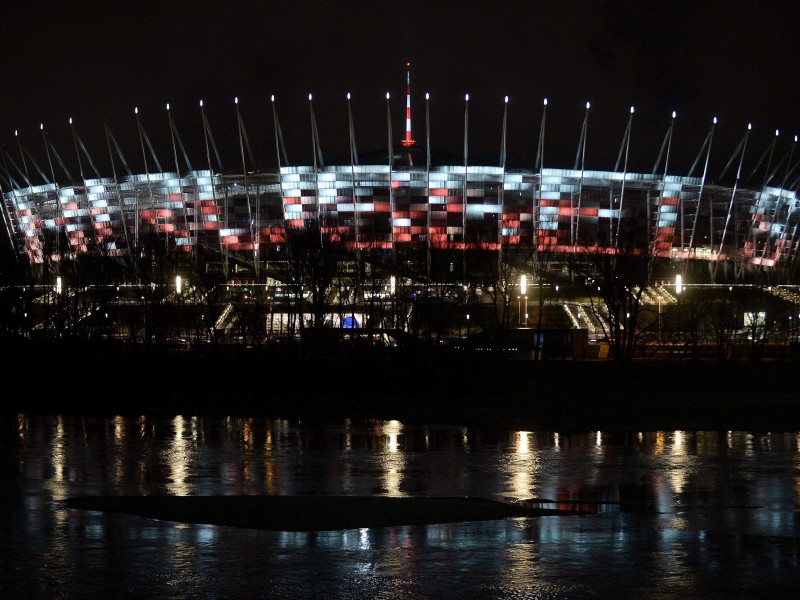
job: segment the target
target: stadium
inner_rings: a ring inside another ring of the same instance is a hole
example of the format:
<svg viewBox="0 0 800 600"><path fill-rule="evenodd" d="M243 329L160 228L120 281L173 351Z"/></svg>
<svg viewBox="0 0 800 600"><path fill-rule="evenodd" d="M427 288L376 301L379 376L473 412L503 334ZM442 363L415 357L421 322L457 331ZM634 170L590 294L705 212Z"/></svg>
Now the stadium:
<svg viewBox="0 0 800 600"><path fill-rule="evenodd" d="M175 123L169 119L175 171L165 170L136 114L146 173L132 174L112 132L105 132L117 157L110 174L102 177L74 129L78 180L45 135L48 168L43 168L23 145L15 158L5 149L2 174L4 223L16 254L31 264L58 263L66 256L91 253L122 257L139 253L146 234L164 238L175 252L192 253L200 246L218 251L220 257L235 257L257 271L266 254L287 246L287 232L316 227L324 241L348 250L369 248L395 252L409 249L498 251L505 247L525 247L536 253L564 254L636 252L673 261L701 261L735 265L734 278L754 269L780 270L783 278L791 277L797 258L798 225L797 172L791 156L773 159L774 143L768 159L758 161L764 176L759 187L745 188L740 182L748 136L732 155L725 170L735 174L729 186L714 185L707 169L714 129L713 125L688 175L670 174L671 124L651 173L628 172L630 121L612 169L601 171L583 169L589 104L573 169L543 166L547 99L543 107L538 153L532 169L505 167L506 118L503 122L503 146L498 164L470 164L466 108L463 162L437 156L427 143L418 143L412 136L410 62L406 82L405 136L393 144L390 117L386 150L359 157L351 121L350 159L346 164L324 165L312 108L313 165L288 165L273 97L273 113L278 169L266 172L248 172L221 174L213 169L212 151L219 157L210 123L203 117L208 170L193 170ZM241 155L251 151L236 99ZM33 171L42 179L36 186Z"/></svg>
<svg viewBox="0 0 800 600"><path fill-rule="evenodd" d="M102 177L76 130L72 130L79 175L76 179L56 148L46 140L46 169L20 143L18 156L5 151L0 178L3 188L3 220L17 258L49 278L61 277L64 264L99 256L127 266L126 281L156 283L152 264L157 257L172 256L169 277L196 282L199 256L204 273L216 272L224 283L248 283L290 287L311 304L309 322L341 325L344 313L352 313L350 323L370 320L365 304L402 286L416 298L420 287L451 286L456 297L485 294L501 305L500 325L529 324L527 282L551 286L609 280L602 265L640 264L647 272L626 284L637 289L637 304L657 286L659 303L674 301L682 283L721 285L746 284L793 287L798 258L798 176L791 149L781 158L776 150L778 136L758 162L759 186L742 185L747 134L729 159L723 176L714 179L707 173L716 118L688 175L671 173L672 125L668 127L651 173L629 172L630 120L617 156L609 160L610 170L584 169L589 103L573 168L544 166L547 100L543 104L536 162L528 169L507 167L505 159L506 117L498 163L471 163L467 136L469 96L465 97L464 157L443 156L412 135L410 67L406 79L405 135L394 143L390 116L385 150L358 154L351 121L350 160L324 165L312 107L313 164L288 164L274 99L272 111L278 168L265 171L222 172L213 167L220 160L211 125L203 114L205 170L193 170L176 124L170 119L171 159L175 170L165 169L137 115L137 124L146 173L132 173L112 131L106 131L113 172ZM331 318L331 276L321 276L327 265L323 255L335 256L337 274L351 279L333 295L350 308ZM607 338L626 323L606 305L599 326ZM251 150L237 102L241 165ZM581 315L569 314L565 321L578 326ZM726 174L731 183L717 184ZM160 285L167 281L162 268Z"/></svg>

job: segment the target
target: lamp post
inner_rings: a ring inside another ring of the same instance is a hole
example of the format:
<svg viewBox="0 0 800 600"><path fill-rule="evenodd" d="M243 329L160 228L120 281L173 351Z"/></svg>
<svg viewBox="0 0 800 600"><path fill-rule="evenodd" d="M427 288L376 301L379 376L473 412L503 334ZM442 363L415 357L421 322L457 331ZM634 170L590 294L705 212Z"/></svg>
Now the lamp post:
<svg viewBox="0 0 800 600"><path fill-rule="evenodd" d="M54 303L55 305L55 312L57 316L56 322L58 329L57 334L60 335L64 328L64 317L63 310L64 310L62 293L63 289L61 276L57 276L56 279Z"/></svg>
<svg viewBox="0 0 800 600"><path fill-rule="evenodd" d="M390 277L390 292L391 314L391 326L395 328L396 320L396 304L395 300L396 286L396 278L393 274Z"/></svg>
<svg viewBox="0 0 800 600"><path fill-rule="evenodd" d="M524 323L527 327L528 313L527 285L527 276L523 273L520 278L520 291L524 299L525 313L525 319Z"/></svg>
<svg viewBox="0 0 800 600"><path fill-rule="evenodd" d="M660 294L658 297L658 342L660 343L662 339L662 297Z"/></svg>
<svg viewBox="0 0 800 600"><path fill-rule="evenodd" d="M175 288L177 297L178 305L178 313L177 317L178 327L178 334L177 336L179 340L183 338L182 323L182 279L181 275L176 275L175 280Z"/></svg>

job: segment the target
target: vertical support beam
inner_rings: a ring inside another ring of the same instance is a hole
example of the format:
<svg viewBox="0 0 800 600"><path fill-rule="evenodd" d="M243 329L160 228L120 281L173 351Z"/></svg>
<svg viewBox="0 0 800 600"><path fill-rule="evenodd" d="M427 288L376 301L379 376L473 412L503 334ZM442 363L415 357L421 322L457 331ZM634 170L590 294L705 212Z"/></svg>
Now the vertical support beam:
<svg viewBox="0 0 800 600"><path fill-rule="evenodd" d="M154 209L153 202L152 186L149 175L149 171L145 149L144 140L144 134L139 117L138 106L134 110L139 136L141 149L144 163L146 180L147 180L148 195L150 204L150 209ZM138 197L139 199L139 194L137 192L136 211L136 216L135 235L137 249L139 246L139 233L140 215Z"/></svg>
<svg viewBox="0 0 800 600"><path fill-rule="evenodd" d="M464 162L464 175L462 193L462 244L462 286L466 286L466 257L467 235L467 216L468 200L467 196L468 190L468 131L469 113L468 109L469 105L469 94L465 94L464 132L464 146L463 150Z"/></svg>
<svg viewBox="0 0 800 600"><path fill-rule="evenodd" d="M757 214L757 209L760 204L761 197L764 195L769 178L770 172L770 168L773 155L778 136L779 136L779 130L776 130L770 150L769 156L761 189L761 194L754 213L754 219ZM768 230L758 265L758 271L761 272L763 265L763 261L766 255L766 248L769 247L771 231ZM777 216L777 210L774 215ZM772 223L769 223L771 229ZM754 256L755 254L755 247L754 249Z"/></svg>
<svg viewBox="0 0 800 600"><path fill-rule="evenodd" d="M312 94L309 92L308 97L311 129L315 188L315 195L317 214L317 218L319 233L320 249L323 245L323 224L321 208L319 185L319 173L320 161L318 161L319 144L318 143L318 135L312 101Z"/></svg>
<svg viewBox="0 0 800 600"><path fill-rule="evenodd" d="M430 141L430 114L429 107L430 93L425 93L426 107L426 187L428 200L426 217L427 221L426 250L426 268L427 282L430 283L431 277L431 253L432 243L431 238L432 234L431 229L431 198L430 194L431 190L430 183L431 158Z"/></svg>
<svg viewBox="0 0 800 600"><path fill-rule="evenodd" d="M661 217L661 211L665 194L666 180L668 173L670 153L674 126L677 113L673 110L672 117L664 142L662 144L662 151L666 147L666 154L660 192L656 209L656 214L654 227L650 231L649 206L648 202L648 234L650 238L647 246L651 248L651 258L656 258L657 254L659 224ZM652 172L654 175L656 171L660 160L660 155ZM674 230L670 242L670 248L674 241ZM680 204L682 201L682 195L679 199ZM675 219L679 218L678 214Z"/></svg>
<svg viewBox="0 0 800 600"><path fill-rule="evenodd" d="M259 243L257 229L255 225L251 203L247 164L246 165L244 150L244 141L246 134L244 129L244 125L239 107L239 100L236 96L234 100L237 122L240 155L242 163L243 177L248 214L248 223L250 234L250 241L252 246L255 279L258 284L260 271L259 264Z"/></svg>
<svg viewBox="0 0 800 600"><path fill-rule="evenodd" d="M389 201L390 199L390 234L391 246L393 258L396 258L396 252L394 230L394 214L395 210L394 205L393 178L393 169L394 153L392 133L390 103L390 93L386 92L387 129L388 170Z"/></svg>
<svg viewBox="0 0 800 600"><path fill-rule="evenodd" d="M579 237L579 230L581 207L582 193L585 165L585 154L588 126L588 122L590 102L586 101L586 110L581 132L574 170L578 169L578 161L580 158L580 173L579 188L577 202L577 206L573 209L571 217L571 231L572 229L571 242L574 251L576 250Z"/></svg>
<svg viewBox="0 0 800 600"><path fill-rule="evenodd" d="M707 176L709 162L715 127L717 123L717 117L714 117L707 139L707 149L699 193L690 237L688 250L686 256L686 260L684 263L684 275L688 265L688 261L693 252L696 252L694 246L694 239L696 231L704 187ZM713 216L713 210L709 210L710 216ZM683 241L683 228L682 230L682 243ZM710 205L713 201L709 199ZM694 170L694 165L690 171ZM709 209L713 209L712 205Z"/></svg>
<svg viewBox="0 0 800 600"><path fill-rule="evenodd" d="M500 164L502 171L502 176L501 185L498 193L499 211L496 225L498 230L497 235L498 248L497 255L497 260L498 276L500 276L502 264L502 256L503 238L502 234L503 212L505 206L504 199L506 168L507 123L508 104L509 98L506 94L504 98L504 106L502 126Z"/></svg>
<svg viewBox="0 0 800 600"><path fill-rule="evenodd" d="M627 172L627 168L629 153L630 140L634 107L631 105L629 118L624 137L624 156L623 175L619 207L619 213L617 219L617 225L615 234L614 245L615 252L619 251L619 240L620 228L624 204L624 196ZM621 153L623 148L619 149ZM618 169L615 166L615 171ZM611 216L613 217L613 212Z"/></svg>
<svg viewBox="0 0 800 600"><path fill-rule="evenodd" d="M217 197L217 193L215 181L215 175L212 166L210 150L212 145L216 151L216 147L211 136L210 128L204 110L204 103L201 98L199 104L201 115L206 155L213 200L216 207ZM228 253L223 240L223 228L227 228L229 222L227 193L225 195L223 206L223 222L220 224L218 212L214 215L217 219L217 234L220 254L223 264L223 272L225 280L227 281L229 272Z"/></svg>
<svg viewBox="0 0 800 600"><path fill-rule="evenodd" d="M538 253L539 248L540 214L541 195L542 193L542 180L544 160L544 143L545 135L546 115L548 99L544 97L543 106L542 117L540 125L539 139L537 147L537 151L534 168L535 173L538 173L539 181L538 189L539 197L536 197L536 182L532 191L532 240L534 252Z"/></svg>
<svg viewBox="0 0 800 600"><path fill-rule="evenodd" d="M732 215L735 215L735 199L738 186L741 175L742 166L746 148L752 126L748 124L746 133L741 144L741 152L734 183L732 190L725 222L723 228L716 260L712 266L712 283L714 283L716 275L718 262L724 247L727 231ZM736 242L736 227L734 222L734 242ZM711 239L713 245L713 231Z"/></svg>

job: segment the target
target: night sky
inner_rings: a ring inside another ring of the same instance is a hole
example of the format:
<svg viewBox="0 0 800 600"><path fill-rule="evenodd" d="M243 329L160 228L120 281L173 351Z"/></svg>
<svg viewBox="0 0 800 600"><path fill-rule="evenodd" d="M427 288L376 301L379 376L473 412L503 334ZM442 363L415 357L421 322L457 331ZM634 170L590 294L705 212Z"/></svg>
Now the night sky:
<svg viewBox="0 0 800 600"><path fill-rule="evenodd" d="M677 113L670 170L684 176L700 151L715 115L719 120L714 136L710 177L720 172L743 138L748 122L753 124L745 162L752 169L781 130L775 158L786 153L800 127L798 36L800 3L794 0L749 2L711 1L586 0L490 2L439 0L394 2L351 0L278 0L214 2L199 0L90 1L18 3L4 10L1 35L3 85L0 142L16 157L19 140L46 167L47 161L40 123L74 175L78 170L69 117L103 175L110 175L104 118L135 173L145 170L134 115L135 106L165 170L175 168L165 107L167 101L194 168L206 168L199 103L201 98L214 135L222 149L224 170L241 170L234 98L239 97L239 107L258 170L277 166L270 97L273 93L291 164L310 164L312 155L308 96L311 92L325 164L349 160L346 92L351 92L358 152L379 151L387 146L386 91L391 93L392 134L396 142L404 135L405 61L411 60L415 139L424 141L424 93L431 93L431 146L463 157L465 93L469 93L469 162L499 164L504 95L509 95L508 165L533 169L544 97L548 98L544 166L572 168L587 102L591 100L586 157L586 168L613 169L634 104L629 171L651 172L675 109Z"/></svg>

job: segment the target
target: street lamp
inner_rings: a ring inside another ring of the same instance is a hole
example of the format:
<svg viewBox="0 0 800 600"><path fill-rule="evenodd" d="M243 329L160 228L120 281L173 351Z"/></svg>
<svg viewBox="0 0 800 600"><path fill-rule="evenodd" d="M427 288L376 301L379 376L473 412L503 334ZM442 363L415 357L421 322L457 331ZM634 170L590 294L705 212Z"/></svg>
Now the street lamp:
<svg viewBox="0 0 800 600"><path fill-rule="evenodd" d="M663 301L661 294L658 297L658 340L660 344L662 337L662 299ZM676 289L677 291L677 286Z"/></svg>
<svg viewBox="0 0 800 600"><path fill-rule="evenodd" d="M528 314L527 286L527 275L522 274L520 278L520 291L524 298L525 310L525 320L524 322L527 326ZM520 315L520 321L521 319L521 313Z"/></svg>
<svg viewBox="0 0 800 600"><path fill-rule="evenodd" d="M395 299L396 285L396 279L394 275L390 275L390 287L389 285L390 296L391 314L390 312L391 320L391 324L394 328L396 324L397 308Z"/></svg>
<svg viewBox="0 0 800 600"><path fill-rule="evenodd" d="M182 299L181 295L182 289L182 278L180 275L176 275L175 280L175 286L177 298L177 306L178 314L177 312L178 330L178 339L182 338L183 333L182 328Z"/></svg>

